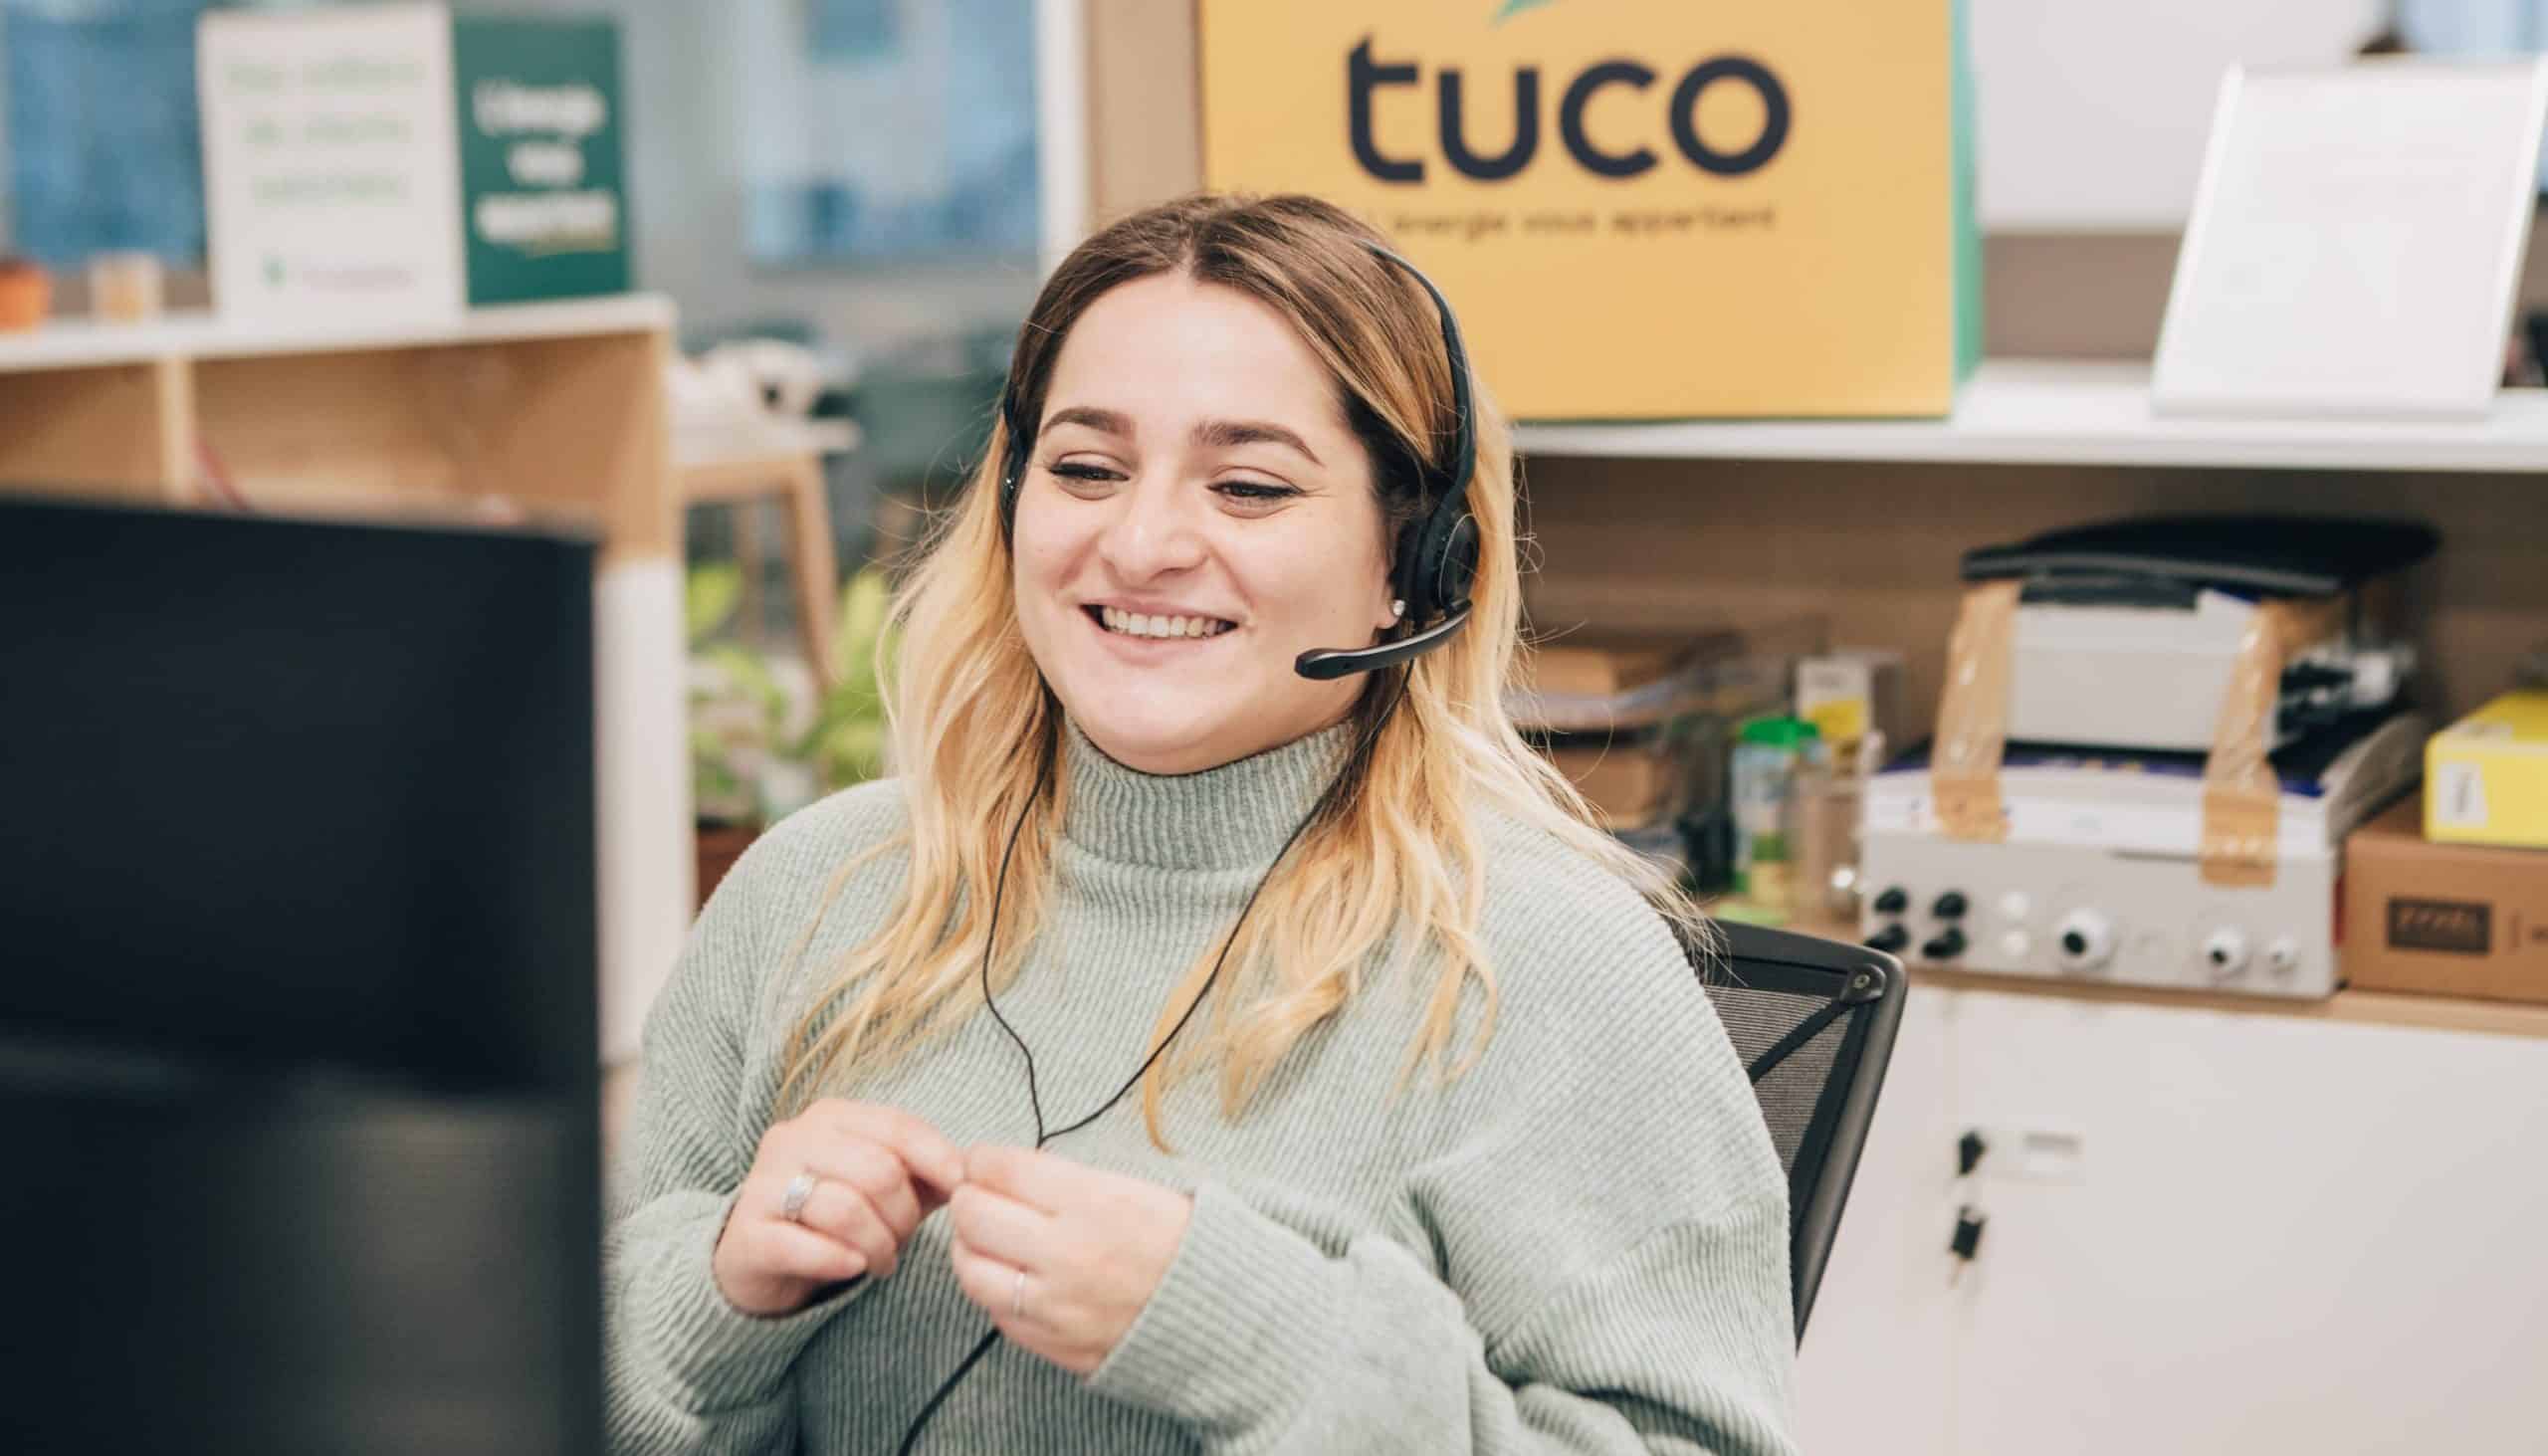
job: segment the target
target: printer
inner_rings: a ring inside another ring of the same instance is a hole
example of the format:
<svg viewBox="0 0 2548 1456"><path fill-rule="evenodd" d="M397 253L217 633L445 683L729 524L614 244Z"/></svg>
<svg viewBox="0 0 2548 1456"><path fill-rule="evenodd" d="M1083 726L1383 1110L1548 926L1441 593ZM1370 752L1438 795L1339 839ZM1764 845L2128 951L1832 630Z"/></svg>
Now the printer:
<svg viewBox="0 0 2548 1456"><path fill-rule="evenodd" d="M2282 667L2270 745L2279 748L2330 723L2398 701L2415 666L2414 649L2397 635L2397 599L2401 574L2436 551L2438 535L2415 521L2261 517L2178 517L2126 520L2061 530L1968 552L1962 563L1966 582L2019 581L2006 732L2011 740L2178 751L2209 750L2239 652L2265 603L2308 606L2309 637Z"/></svg>
<svg viewBox="0 0 2548 1456"><path fill-rule="evenodd" d="M2407 521L2226 516L2133 520L2062 530L1967 553L1967 593L1950 653L1937 739L1903 756L1869 781L1862 827L1862 933L1874 946L1961 970L2302 997L2331 995L2340 979L2333 936L2344 835L2418 780L2429 723L2410 707L2415 651L2402 631L2403 574L2440 544L2430 527Z"/></svg>

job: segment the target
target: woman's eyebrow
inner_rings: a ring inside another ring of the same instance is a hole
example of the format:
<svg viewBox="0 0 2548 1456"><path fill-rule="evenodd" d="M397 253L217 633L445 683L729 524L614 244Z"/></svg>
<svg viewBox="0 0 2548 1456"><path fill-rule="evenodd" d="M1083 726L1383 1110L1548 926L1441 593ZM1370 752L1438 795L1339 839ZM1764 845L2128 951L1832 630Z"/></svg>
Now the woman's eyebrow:
<svg viewBox="0 0 2548 1456"><path fill-rule="evenodd" d="M1044 428L1048 429L1067 424L1078 424L1106 434L1128 439L1134 435L1131 419L1121 412L1090 406L1071 406L1057 411L1046 420Z"/></svg>
<svg viewBox="0 0 2548 1456"><path fill-rule="evenodd" d="M1280 425L1264 421L1211 420L1198 423L1191 434L1192 441L1197 447L1223 449L1258 443L1270 443L1286 446L1318 465L1324 465L1298 434Z"/></svg>

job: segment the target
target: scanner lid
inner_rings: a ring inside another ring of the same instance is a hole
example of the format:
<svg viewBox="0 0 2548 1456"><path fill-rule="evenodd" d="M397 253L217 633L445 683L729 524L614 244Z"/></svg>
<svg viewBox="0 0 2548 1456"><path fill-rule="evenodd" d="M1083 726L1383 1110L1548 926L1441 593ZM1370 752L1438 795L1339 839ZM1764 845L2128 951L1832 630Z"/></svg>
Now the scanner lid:
<svg viewBox="0 0 2548 1456"><path fill-rule="evenodd" d="M2439 549L2440 534L2424 522L2406 520L2227 515L2139 518L2066 528L1967 552L1961 565L1964 580L2125 576L2261 596L2329 596L2423 560Z"/></svg>
<svg viewBox="0 0 2548 1456"><path fill-rule="evenodd" d="M2003 746L2002 772L2022 777L2025 770L2039 770L2148 776L2156 780L2200 784L2209 759L2206 752L2012 740ZM2318 799L2337 787L2331 780L2337 765L2354 749L2404 716L2394 706L2359 710L2270 753L2268 763L2284 794L2305 799ZM1934 739L1924 739L1898 754L1878 775L1928 773L1933 766Z"/></svg>

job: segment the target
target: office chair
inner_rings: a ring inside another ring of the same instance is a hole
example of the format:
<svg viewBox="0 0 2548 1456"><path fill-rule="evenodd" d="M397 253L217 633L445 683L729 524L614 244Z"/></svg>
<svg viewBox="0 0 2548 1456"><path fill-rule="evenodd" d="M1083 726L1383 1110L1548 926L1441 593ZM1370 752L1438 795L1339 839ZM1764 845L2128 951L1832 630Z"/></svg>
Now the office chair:
<svg viewBox="0 0 2548 1456"><path fill-rule="evenodd" d="M1907 980L1898 960L1872 948L1739 923L1717 923L1722 942L1692 958L1751 1080L1790 1184L1792 1272L1795 1316L1800 1343L1863 1145L1898 1028Z"/></svg>

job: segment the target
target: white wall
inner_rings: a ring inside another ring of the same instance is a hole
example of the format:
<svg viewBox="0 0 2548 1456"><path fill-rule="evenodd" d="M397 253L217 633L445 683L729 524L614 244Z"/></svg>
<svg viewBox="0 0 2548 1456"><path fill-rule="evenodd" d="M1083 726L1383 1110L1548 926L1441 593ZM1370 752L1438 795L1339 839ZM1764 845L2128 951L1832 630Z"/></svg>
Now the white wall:
<svg viewBox="0 0 2548 1456"><path fill-rule="evenodd" d="M2386 7L2378 0L1969 0L1980 130L1979 207L1986 232L2176 231L2189 214L2221 74L2228 65L2338 65L2382 26Z"/></svg>

